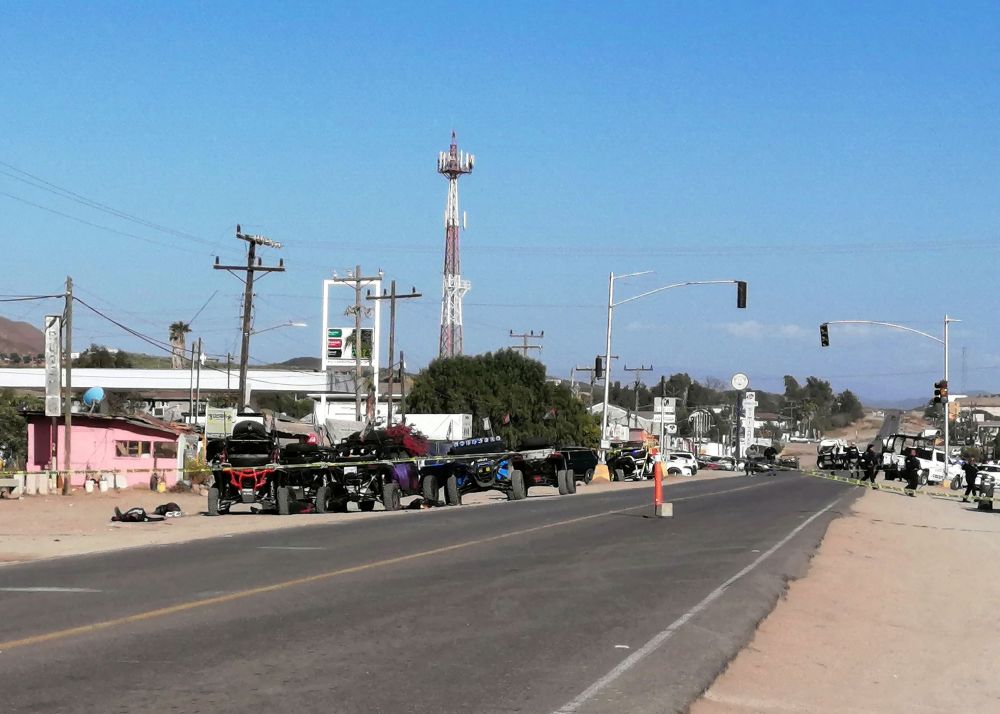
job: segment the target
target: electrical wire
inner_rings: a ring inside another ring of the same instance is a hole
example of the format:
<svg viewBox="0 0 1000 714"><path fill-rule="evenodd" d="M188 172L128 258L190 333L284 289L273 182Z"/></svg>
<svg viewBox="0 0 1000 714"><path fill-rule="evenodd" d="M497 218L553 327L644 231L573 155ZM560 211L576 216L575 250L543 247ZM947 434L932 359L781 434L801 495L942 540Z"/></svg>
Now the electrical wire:
<svg viewBox="0 0 1000 714"><path fill-rule="evenodd" d="M212 245L211 241L192 234L155 223L74 192L21 169L6 162L0 161L0 165L15 172L21 176L0 169L0 174L91 208L133 223L177 237L196 242L205 245Z"/></svg>

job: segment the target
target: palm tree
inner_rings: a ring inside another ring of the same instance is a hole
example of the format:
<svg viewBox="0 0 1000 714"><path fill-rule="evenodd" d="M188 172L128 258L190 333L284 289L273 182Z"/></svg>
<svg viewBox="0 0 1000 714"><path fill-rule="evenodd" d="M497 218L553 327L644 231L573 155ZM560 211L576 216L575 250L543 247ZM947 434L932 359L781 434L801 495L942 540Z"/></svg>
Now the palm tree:
<svg viewBox="0 0 1000 714"><path fill-rule="evenodd" d="M185 335L191 331L190 325L182 321L178 321L171 324L169 328L169 340L172 348L171 365L173 369L178 369L183 368L186 351L186 340Z"/></svg>

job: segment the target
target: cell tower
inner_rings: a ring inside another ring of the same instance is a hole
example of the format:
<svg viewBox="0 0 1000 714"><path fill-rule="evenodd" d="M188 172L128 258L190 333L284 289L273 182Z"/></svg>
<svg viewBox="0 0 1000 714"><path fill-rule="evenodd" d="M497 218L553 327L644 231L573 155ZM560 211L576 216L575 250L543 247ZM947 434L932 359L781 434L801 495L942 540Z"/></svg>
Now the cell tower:
<svg viewBox="0 0 1000 714"><path fill-rule="evenodd" d="M463 333L462 300L471 287L470 282L461 278L459 237L462 226L459 221L458 179L462 175L472 173L475 156L458 152L454 130L449 152L440 152L437 171L448 178L449 186L445 218L445 252L439 350L439 357L450 357L463 354Z"/></svg>

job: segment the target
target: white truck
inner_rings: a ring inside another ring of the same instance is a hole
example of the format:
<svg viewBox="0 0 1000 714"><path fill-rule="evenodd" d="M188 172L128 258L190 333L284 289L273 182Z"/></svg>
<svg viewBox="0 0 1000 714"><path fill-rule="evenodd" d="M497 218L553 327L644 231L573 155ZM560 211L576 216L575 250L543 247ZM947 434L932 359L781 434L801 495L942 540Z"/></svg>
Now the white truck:
<svg viewBox="0 0 1000 714"><path fill-rule="evenodd" d="M912 449L920 463L919 481L920 485L941 483L945 480L961 477L963 473L961 466L956 463L948 463L946 467L944 450L934 448L935 434L923 433L918 435L910 434L891 434L883 439L880 460L880 468L884 472L886 480L902 479L906 457Z"/></svg>

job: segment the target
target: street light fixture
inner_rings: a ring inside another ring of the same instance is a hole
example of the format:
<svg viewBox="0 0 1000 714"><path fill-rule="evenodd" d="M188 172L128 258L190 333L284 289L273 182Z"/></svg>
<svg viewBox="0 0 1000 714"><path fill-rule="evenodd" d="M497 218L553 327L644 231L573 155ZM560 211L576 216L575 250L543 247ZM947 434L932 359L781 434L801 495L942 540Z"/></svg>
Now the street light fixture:
<svg viewBox="0 0 1000 714"><path fill-rule="evenodd" d="M949 325L954 322L961 322L960 319L949 317L946 313L943 324L943 339L919 330L890 322L865 320L838 320L825 322L820 324L821 346L825 347L829 346L829 325L836 324L863 324L880 326L909 332L934 341L943 345L944 355L944 382L946 386L949 378ZM944 403L944 432L945 476L948 476L950 461L950 452L949 413L948 405L950 401L945 394Z"/></svg>
<svg viewBox="0 0 1000 714"><path fill-rule="evenodd" d="M614 281L619 279L649 274L654 271L642 271L616 276L613 272L609 273L609 291L605 359L604 363L605 367L604 400L602 411L601 442L600 458L602 465L606 463L607 444L608 407L610 384L610 363L612 332L613 309L627 303L662 292L676 288L698 285L729 284L737 284L737 308L746 308L747 282L736 280L687 281L668 285L644 292L617 302L614 301Z"/></svg>

